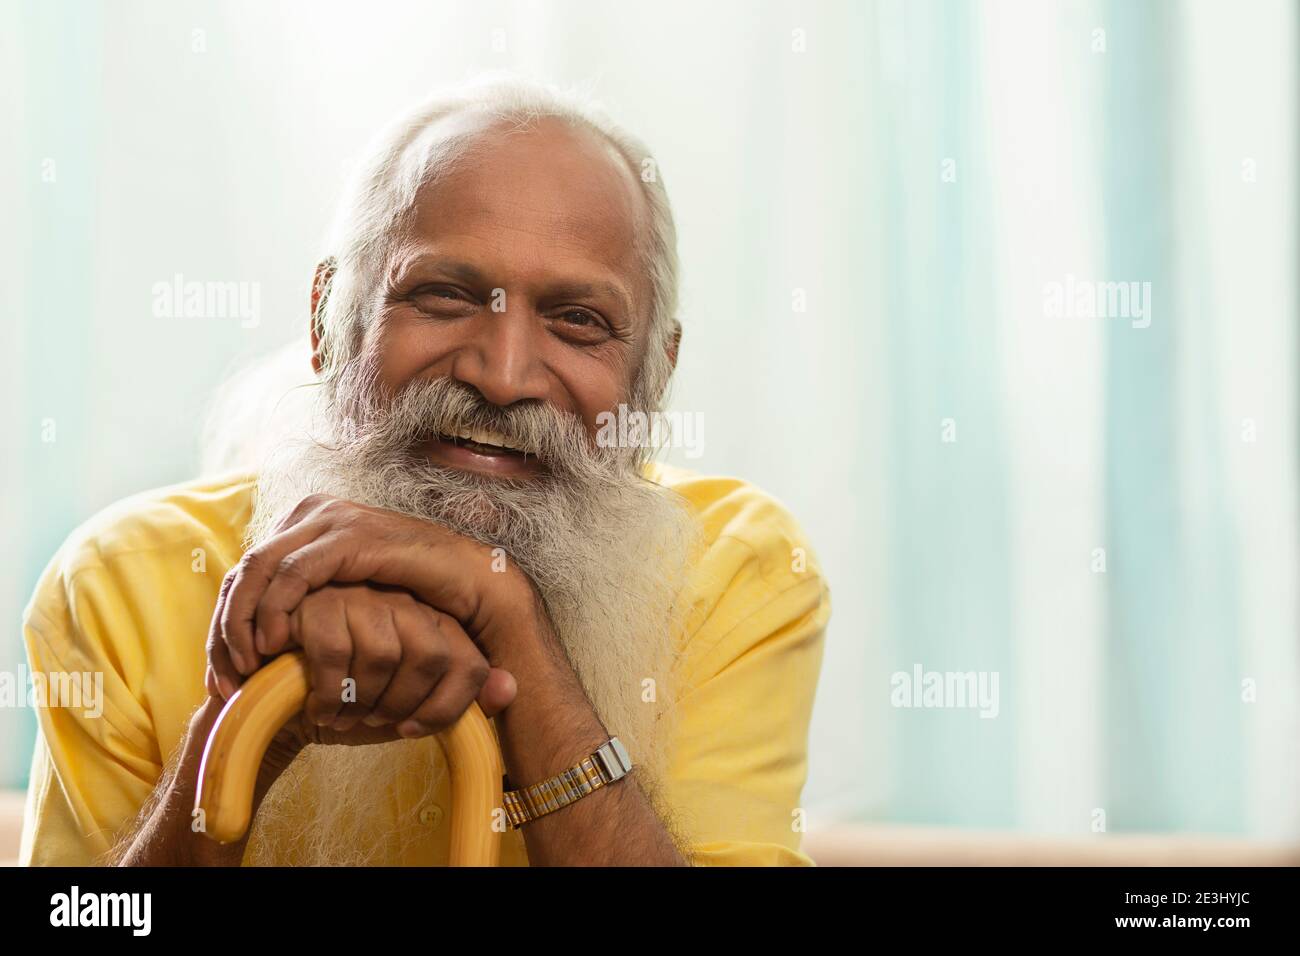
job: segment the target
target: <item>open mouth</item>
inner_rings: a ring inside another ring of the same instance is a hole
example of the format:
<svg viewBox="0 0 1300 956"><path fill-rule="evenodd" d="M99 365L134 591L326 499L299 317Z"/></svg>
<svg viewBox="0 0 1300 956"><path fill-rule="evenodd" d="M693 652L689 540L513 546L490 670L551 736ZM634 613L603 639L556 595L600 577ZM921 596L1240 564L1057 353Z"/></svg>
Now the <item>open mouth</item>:
<svg viewBox="0 0 1300 956"><path fill-rule="evenodd" d="M420 450L433 462L445 467L497 478L519 480L534 478L546 472L546 467L535 451L522 448L515 442L495 430L472 428L432 434L422 445Z"/></svg>
<svg viewBox="0 0 1300 956"><path fill-rule="evenodd" d="M527 459L529 453L514 445L502 433L485 429L468 429L451 434L437 434L438 440L459 447L469 449L477 454L493 456L509 456Z"/></svg>

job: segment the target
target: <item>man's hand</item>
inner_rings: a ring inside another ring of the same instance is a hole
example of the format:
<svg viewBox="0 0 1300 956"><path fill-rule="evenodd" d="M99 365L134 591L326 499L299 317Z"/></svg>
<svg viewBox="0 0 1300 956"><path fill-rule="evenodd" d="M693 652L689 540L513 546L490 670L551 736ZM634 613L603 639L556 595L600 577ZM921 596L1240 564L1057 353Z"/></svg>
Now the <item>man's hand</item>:
<svg viewBox="0 0 1300 956"><path fill-rule="evenodd" d="M399 737L416 737L439 732L454 723L476 698L489 717L508 705L515 695L515 679L505 671L492 667L454 619L429 607L402 590L359 584L332 585L310 592L290 615L290 642L304 649L312 689L304 709L309 727L326 727L345 735L360 723L372 728L391 726Z"/></svg>
<svg viewBox="0 0 1300 956"><path fill-rule="evenodd" d="M280 652L295 641L295 620L307 596L333 582L365 582L405 589L421 603L438 612L438 629L461 643L461 638L474 642L481 653L495 660L504 635L534 625L540 606L530 580L512 564L501 560L491 548L430 522L323 496L310 496L301 502L268 540L249 551L224 579L207 645L217 691L227 697L269 657ZM319 667L322 691L340 687L340 652L330 649L330 662ZM365 647L392 646L391 638L366 638ZM398 698L405 703L412 692L403 685Z"/></svg>

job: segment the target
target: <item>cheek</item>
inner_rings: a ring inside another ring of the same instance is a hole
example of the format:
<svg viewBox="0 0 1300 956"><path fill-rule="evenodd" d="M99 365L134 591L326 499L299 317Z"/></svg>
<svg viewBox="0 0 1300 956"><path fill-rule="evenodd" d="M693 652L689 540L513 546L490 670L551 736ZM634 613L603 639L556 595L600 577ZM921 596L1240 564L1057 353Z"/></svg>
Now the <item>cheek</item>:
<svg viewBox="0 0 1300 956"><path fill-rule="evenodd" d="M398 390L421 374L436 373L440 357L448 351L448 344L442 341L427 328L396 315L383 315L366 334L365 347L377 366L379 380L390 390Z"/></svg>
<svg viewBox="0 0 1300 956"><path fill-rule="evenodd" d="M581 367L560 376L570 406L579 415L593 439L598 430L597 417L604 412L617 412L619 404L629 402L631 381L623 362L602 362L594 363L589 360L581 363Z"/></svg>

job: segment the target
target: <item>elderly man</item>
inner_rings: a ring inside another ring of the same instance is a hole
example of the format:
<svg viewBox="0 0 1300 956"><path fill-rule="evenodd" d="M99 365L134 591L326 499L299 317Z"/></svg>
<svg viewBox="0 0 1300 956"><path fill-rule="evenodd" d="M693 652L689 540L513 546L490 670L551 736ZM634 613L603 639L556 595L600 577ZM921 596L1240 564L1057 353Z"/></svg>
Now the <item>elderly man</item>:
<svg viewBox="0 0 1300 956"><path fill-rule="evenodd" d="M102 716L66 706L42 709L22 855L31 864L446 864L447 772L434 736L476 701L493 720L509 782L518 791L553 779L617 739L633 770L549 813L543 807L506 833L501 856L506 865L798 865L808 726L829 610L828 591L801 531L776 501L741 480L700 476L652 462L645 441L602 441L608 412L659 410L679 351L675 228L656 164L641 144L582 103L528 84L477 85L423 105L383 135L346 198L310 297L316 415L253 474L226 475L136 496L79 528L50 564L29 607L24 629L33 672L104 674ZM304 651L312 689L304 712L281 729L260 766L252 830L241 843L221 847L191 826L201 748L225 700L268 659L292 647Z"/></svg>

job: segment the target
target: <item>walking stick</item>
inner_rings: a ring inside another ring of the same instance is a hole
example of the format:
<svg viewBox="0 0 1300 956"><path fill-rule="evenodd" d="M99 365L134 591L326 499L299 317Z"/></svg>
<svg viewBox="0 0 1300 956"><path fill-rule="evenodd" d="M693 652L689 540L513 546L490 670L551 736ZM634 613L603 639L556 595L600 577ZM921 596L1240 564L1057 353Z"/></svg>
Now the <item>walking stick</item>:
<svg viewBox="0 0 1300 956"><path fill-rule="evenodd" d="M302 651L294 651L280 655L248 679L224 707L210 733L202 758L195 807L202 810L206 834L224 845L239 840L250 826L255 782L266 749L277 732L304 706L310 687ZM477 703L472 703L455 725L437 735L448 763L451 780L450 866L496 866L499 860L500 834L493 826L494 816L502 806L502 763L493 731Z"/></svg>

